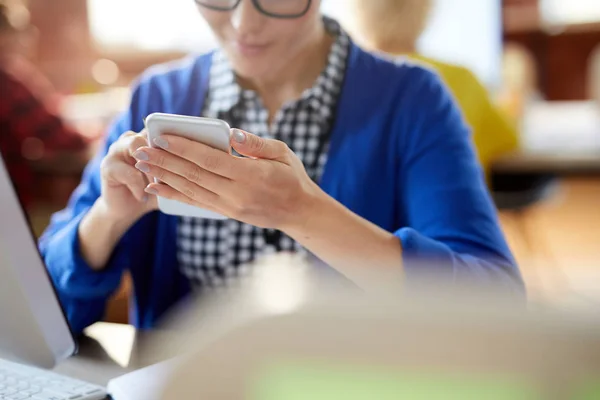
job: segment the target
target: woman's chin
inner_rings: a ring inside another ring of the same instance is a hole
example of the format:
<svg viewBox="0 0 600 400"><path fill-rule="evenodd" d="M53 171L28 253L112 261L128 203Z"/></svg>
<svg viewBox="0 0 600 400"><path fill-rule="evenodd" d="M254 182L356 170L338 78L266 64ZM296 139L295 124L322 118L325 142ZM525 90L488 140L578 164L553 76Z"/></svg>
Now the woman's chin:
<svg viewBox="0 0 600 400"><path fill-rule="evenodd" d="M271 78L273 77L274 69L269 63L255 62L238 62L233 65L234 71L235 69L237 75L243 78L250 80L261 80Z"/></svg>

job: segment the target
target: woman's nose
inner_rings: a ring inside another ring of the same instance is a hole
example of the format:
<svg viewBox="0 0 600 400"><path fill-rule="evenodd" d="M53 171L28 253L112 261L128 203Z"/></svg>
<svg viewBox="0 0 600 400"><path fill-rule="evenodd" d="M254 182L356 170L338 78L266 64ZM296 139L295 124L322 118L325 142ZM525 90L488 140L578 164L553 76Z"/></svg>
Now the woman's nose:
<svg viewBox="0 0 600 400"><path fill-rule="evenodd" d="M261 14L259 10L257 10L252 0L243 0L232 13L232 26L241 34L251 34L259 30L264 23L265 16Z"/></svg>

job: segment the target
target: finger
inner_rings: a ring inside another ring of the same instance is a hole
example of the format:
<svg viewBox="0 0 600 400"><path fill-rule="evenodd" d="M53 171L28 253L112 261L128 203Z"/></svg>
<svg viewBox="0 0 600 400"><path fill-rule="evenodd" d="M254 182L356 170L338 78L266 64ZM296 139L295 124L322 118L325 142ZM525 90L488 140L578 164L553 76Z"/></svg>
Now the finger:
<svg viewBox="0 0 600 400"><path fill-rule="evenodd" d="M201 143L177 136L169 135L164 135L155 140L154 144L170 153L180 157L193 163L205 170L230 179L233 179L239 175L239 158Z"/></svg>
<svg viewBox="0 0 600 400"><path fill-rule="evenodd" d="M199 207L224 215L223 211L218 208L215 201L211 200L212 196L207 196L207 198L200 198L192 199L176 189L166 184L152 183L146 187L145 191L146 193L154 196L159 196L171 200L175 200L194 206Z"/></svg>
<svg viewBox="0 0 600 400"><path fill-rule="evenodd" d="M145 173L153 174L152 169L156 167L176 174L196 184L214 192L227 190L231 185L233 181L227 178L208 171L189 161L160 149L156 149L147 147L142 147L133 154L137 161L136 168Z"/></svg>
<svg viewBox="0 0 600 400"><path fill-rule="evenodd" d="M128 131L122 134L120 138L125 138L140 135L146 138L148 137L148 133L146 129L144 128L142 131L138 132L132 131Z"/></svg>
<svg viewBox="0 0 600 400"><path fill-rule="evenodd" d="M231 136L231 143L233 148L239 153L246 156L254 158L272 160L284 162L288 160L290 151L287 145L283 142L272 139L265 139L239 129L232 129Z"/></svg>
<svg viewBox="0 0 600 400"><path fill-rule="evenodd" d="M143 173L138 170L134 167L122 162L115 162L106 166L104 170L109 181L116 182L126 186L130 190L132 194L138 201L143 202L147 197L144 191L147 184L147 180Z"/></svg>
<svg viewBox="0 0 600 400"><path fill-rule="evenodd" d="M139 148L143 147L148 146L148 140L145 131L140 132L140 133L130 136L126 140L127 150L127 154L129 157L133 157L133 155Z"/></svg>
<svg viewBox="0 0 600 400"><path fill-rule="evenodd" d="M136 151L140 147L147 146L148 144L145 132L137 133L129 131L125 133L115 142L109 147L109 155L114 155L131 165L135 165L135 161L132 156L132 153Z"/></svg>
<svg viewBox="0 0 600 400"><path fill-rule="evenodd" d="M157 178L160 182L165 184L176 190L184 195L194 201L211 204L215 203L219 200L219 196L216 193L194 183L181 176L156 166L145 164L144 166L148 166L148 174L153 177ZM139 162L136 167L138 168L142 167Z"/></svg>
<svg viewBox="0 0 600 400"><path fill-rule="evenodd" d="M124 138L137 135L137 132L132 131L128 131L124 133L123 133L120 138Z"/></svg>
<svg viewBox="0 0 600 400"><path fill-rule="evenodd" d="M156 196L145 192L145 196L147 197L147 201L145 203L145 209L148 211L154 211L159 209L158 205L158 201Z"/></svg>

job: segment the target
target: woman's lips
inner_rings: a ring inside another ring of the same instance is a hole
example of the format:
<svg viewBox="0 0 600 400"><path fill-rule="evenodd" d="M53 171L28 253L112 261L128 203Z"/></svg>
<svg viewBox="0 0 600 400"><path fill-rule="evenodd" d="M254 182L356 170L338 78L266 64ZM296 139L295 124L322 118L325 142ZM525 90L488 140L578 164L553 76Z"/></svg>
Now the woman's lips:
<svg viewBox="0 0 600 400"><path fill-rule="evenodd" d="M265 44L254 44L238 41L234 41L233 44L235 49L241 54L245 56L257 56L265 52L269 45Z"/></svg>

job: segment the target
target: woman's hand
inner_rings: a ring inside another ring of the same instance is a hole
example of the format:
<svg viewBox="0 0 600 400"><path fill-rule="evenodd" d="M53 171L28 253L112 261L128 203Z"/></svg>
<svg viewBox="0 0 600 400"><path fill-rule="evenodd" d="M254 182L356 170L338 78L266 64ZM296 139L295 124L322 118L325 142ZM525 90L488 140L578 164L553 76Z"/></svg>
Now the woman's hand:
<svg viewBox="0 0 600 400"><path fill-rule="evenodd" d="M141 147L133 155L137 159L136 168L148 175L159 179L160 184L152 183L147 186L146 192L205 208L249 224L283 231L325 262L345 274L356 283L362 286L372 285L370 273L375 269L391 272L394 279L401 278L402 255L401 244L397 237L355 214L320 189L308 176L302 163L288 147L280 141L264 139L238 130L233 130L231 143L234 149L249 158L240 158L192 141L174 136L164 136L154 141L159 148Z"/></svg>
<svg viewBox="0 0 600 400"><path fill-rule="evenodd" d="M155 196L148 196L144 191L150 179L134 167L136 161L131 155L141 147L147 146L147 135L143 130L141 133L127 132L112 144L100 167L101 174L101 195L81 221L78 231L80 252L91 268L95 270L102 270L106 265L116 245L124 233L141 217L148 212L157 208L157 202Z"/></svg>
<svg viewBox="0 0 600 400"><path fill-rule="evenodd" d="M101 179L102 193L100 199L107 213L116 219L124 219L132 223L146 213L156 208L156 197L147 195L144 191L150 179L134 167L136 160L131 155L140 148L148 145L146 131L140 133L128 132L122 135L116 142L112 144L101 164Z"/></svg>
<svg viewBox="0 0 600 400"><path fill-rule="evenodd" d="M154 144L161 148L140 147L133 155L138 161L135 166L140 172L159 179L162 184L150 183L146 189L147 193L184 202L189 204L208 209L252 225L283 230L301 223L309 215L312 199L322 193L318 187L308 176L301 161L284 143L276 140L264 139L242 131L234 129L231 136L231 142L234 149L248 158L237 157L212 148L206 145L176 136L166 135L156 140ZM137 194L140 186L136 185L135 190Z"/></svg>

